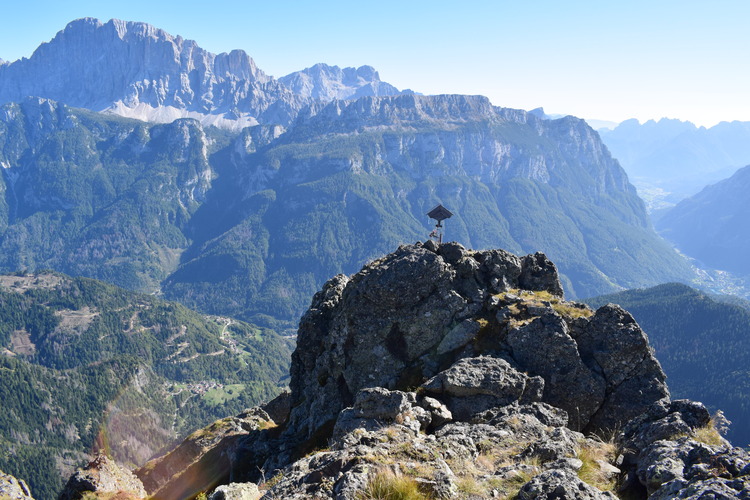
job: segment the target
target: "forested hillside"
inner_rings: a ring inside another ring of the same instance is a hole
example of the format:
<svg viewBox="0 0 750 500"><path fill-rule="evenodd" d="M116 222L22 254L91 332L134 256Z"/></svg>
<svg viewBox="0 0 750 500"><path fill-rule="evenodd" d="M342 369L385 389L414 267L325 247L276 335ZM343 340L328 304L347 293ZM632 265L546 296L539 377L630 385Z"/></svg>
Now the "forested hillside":
<svg viewBox="0 0 750 500"><path fill-rule="evenodd" d="M647 289L631 290L586 300L591 306L599 306L610 302L619 304L630 312L648 335L657 357L668 377L668 382L673 398L688 398L702 401L715 410L721 409L734 424L730 429L729 439L737 446L748 446L750 442L750 429L746 424L750 419L750 310L740 306L721 302L687 286L679 284L665 284Z"/></svg>
<svg viewBox="0 0 750 500"><path fill-rule="evenodd" d="M177 304L130 292L100 282L50 273L0 276L0 396L4 406L0 416L0 446L5 452L0 458L0 469L28 481L37 499L55 498L65 475L85 461L88 453L103 447L124 464L140 465L166 445L209 422L271 398L286 384L291 343L273 332L227 318L202 316Z"/></svg>

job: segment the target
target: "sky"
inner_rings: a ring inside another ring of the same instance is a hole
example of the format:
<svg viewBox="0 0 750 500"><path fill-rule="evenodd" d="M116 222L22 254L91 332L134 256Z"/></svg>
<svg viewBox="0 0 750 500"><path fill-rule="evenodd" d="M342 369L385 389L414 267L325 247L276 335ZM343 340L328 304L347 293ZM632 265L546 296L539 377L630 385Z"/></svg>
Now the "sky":
<svg viewBox="0 0 750 500"><path fill-rule="evenodd" d="M610 120L676 118L709 127L721 121L750 121L750 4L747 0L677 1L672 0L626 1L466 0L462 1L382 0L375 2L320 0L231 1L87 0L27 0L23 2L5 2L0 19L0 58L9 61L30 56L40 43L48 41L70 21L83 17L147 22L170 33L197 41L200 46L214 53L244 49L264 72L277 77L323 62L340 67L370 65L378 69L381 79L401 89L409 88L425 94L457 93L486 95L495 105L528 110L542 106L548 114L570 114L588 119Z"/></svg>

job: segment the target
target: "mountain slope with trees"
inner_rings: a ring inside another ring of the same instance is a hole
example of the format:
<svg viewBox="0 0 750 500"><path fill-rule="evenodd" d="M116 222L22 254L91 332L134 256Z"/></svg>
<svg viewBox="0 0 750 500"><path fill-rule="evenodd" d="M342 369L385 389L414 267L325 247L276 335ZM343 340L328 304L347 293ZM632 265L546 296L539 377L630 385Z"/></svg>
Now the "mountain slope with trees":
<svg viewBox="0 0 750 500"><path fill-rule="evenodd" d="M165 281L165 294L197 308L202 302L259 322L259 315L288 316L301 313L299 306L328 275L352 272L361 264L399 244L424 238L431 227L425 214L440 202L456 214L446 222L446 238L479 248L503 248L517 253L543 251L555 259L562 273L566 292L572 296L588 296L638 284L691 279L689 267L651 228L642 203L616 161L612 159L594 131L579 119L541 120L525 112L495 107L480 96L426 96L404 95L332 103L301 115L294 127L267 144L257 146L248 133L236 141L227 160L239 178L221 191L217 180L214 191L222 194L202 207L204 217L222 222L183 254L181 267ZM234 269L223 282L218 269ZM242 253L260 257L248 261Z"/></svg>
<svg viewBox="0 0 750 500"><path fill-rule="evenodd" d="M578 119L542 120L522 111L494 107L483 97L402 95L393 97L369 97L308 108L288 132L279 126L256 126L235 135L185 118L169 124L152 124L75 109L36 97L0 108L0 162L3 166L0 187L0 270L49 269L105 280L134 290L158 292L208 313L228 315L268 326L292 329L317 286L334 273L351 273L363 263L401 243L423 239L430 228L425 213L440 202L457 214L448 222L446 237L480 248L502 247L515 252L545 251L557 261L570 296L589 296L618 289L692 278L690 268L650 227L644 208L625 174L590 127Z"/></svg>
<svg viewBox="0 0 750 500"><path fill-rule="evenodd" d="M37 498L55 498L65 476L86 461L89 452L105 449L124 464L139 465L192 430L225 415L239 411L276 395L287 381L291 343L271 331L226 318L202 316L182 306L124 290L98 281L51 273L0 275L0 399L4 402L0 417L1 469L29 482Z"/></svg>
<svg viewBox="0 0 750 500"><path fill-rule="evenodd" d="M714 410L721 409L733 423L728 437L736 446L750 445L750 430L743 424L750 419L750 312L744 307L719 301L687 286L673 283L646 289L631 290L586 300L593 308L608 303L616 303L629 311L645 331L667 376L670 389L674 398L700 399Z"/></svg>
<svg viewBox="0 0 750 500"><path fill-rule="evenodd" d="M738 276L750 278L750 263L747 258L750 253L750 207L747 203L747 195L750 190L750 165L740 169L729 178L705 188L699 193L682 201L663 215L656 225L661 234L676 245L680 251L697 260L705 266L730 272Z"/></svg>

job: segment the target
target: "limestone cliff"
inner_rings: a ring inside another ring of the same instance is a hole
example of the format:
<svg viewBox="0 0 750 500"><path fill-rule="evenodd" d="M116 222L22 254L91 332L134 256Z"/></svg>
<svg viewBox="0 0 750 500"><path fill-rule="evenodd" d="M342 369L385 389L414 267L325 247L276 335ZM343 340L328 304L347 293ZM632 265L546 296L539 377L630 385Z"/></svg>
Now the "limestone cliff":
<svg viewBox="0 0 750 500"><path fill-rule="evenodd" d="M38 96L97 111L108 110L124 116L160 122L170 122L178 118L190 117L199 119L205 124L213 124L235 128L267 122L289 124L301 107L308 103L309 99L296 94L257 68L253 60L243 50L234 50L228 53L214 54L203 49L194 41L171 35L148 24L114 19L104 23L92 17L71 22L49 42L41 45L30 57L0 66L0 103L15 102L30 96Z"/></svg>
<svg viewBox="0 0 750 500"><path fill-rule="evenodd" d="M295 72L280 78L279 81L301 96L325 101L351 99L367 96L397 95L401 93L398 89L387 83L380 80L378 72L370 66L352 67L341 68L320 63L308 68Z"/></svg>

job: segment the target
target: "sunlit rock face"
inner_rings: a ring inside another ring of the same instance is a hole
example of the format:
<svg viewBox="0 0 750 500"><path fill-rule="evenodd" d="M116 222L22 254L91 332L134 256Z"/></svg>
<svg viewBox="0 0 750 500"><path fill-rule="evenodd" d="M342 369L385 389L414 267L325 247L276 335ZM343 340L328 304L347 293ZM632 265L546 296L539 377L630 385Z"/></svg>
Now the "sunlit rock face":
<svg viewBox="0 0 750 500"><path fill-rule="evenodd" d="M307 97L324 101L354 99L365 96L380 96L397 95L401 93L397 88L385 82L381 81L378 72L370 66L340 68L321 63L300 71L295 72L280 78L279 81L298 94Z"/></svg>
<svg viewBox="0 0 750 500"><path fill-rule="evenodd" d="M19 101L28 96L39 96L98 111L107 110L125 116L162 122L184 117L193 117L209 123L233 128L262 122L289 124L301 107L308 103L309 99L296 94L257 68L252 58L240 49L229 53L213 54L199 47L196 42L172 35L145 23L111 20L105 23L93 18L85 18L71 22L49 42L41 45L30 57L0 66L0 103Z"/></svg>

